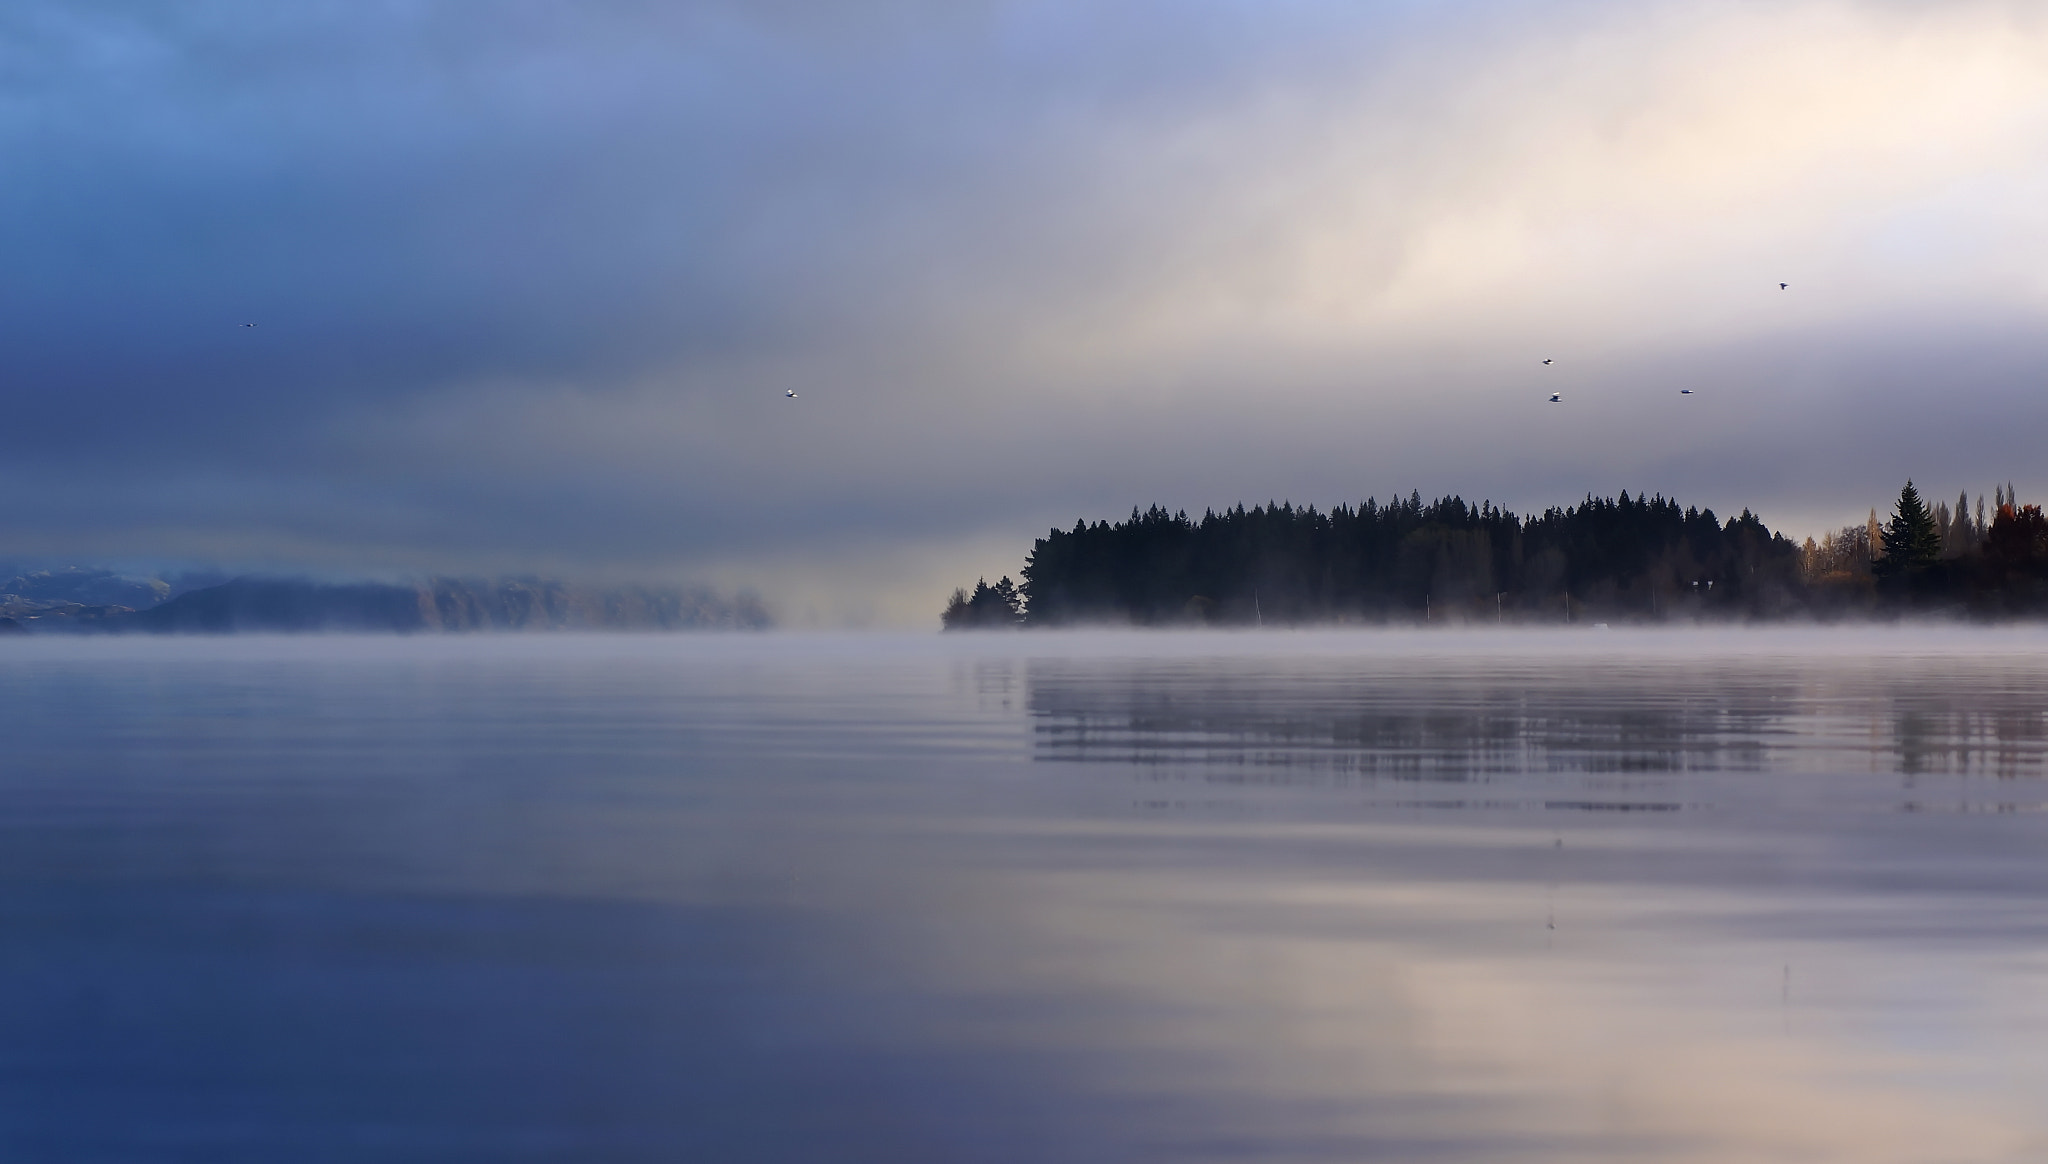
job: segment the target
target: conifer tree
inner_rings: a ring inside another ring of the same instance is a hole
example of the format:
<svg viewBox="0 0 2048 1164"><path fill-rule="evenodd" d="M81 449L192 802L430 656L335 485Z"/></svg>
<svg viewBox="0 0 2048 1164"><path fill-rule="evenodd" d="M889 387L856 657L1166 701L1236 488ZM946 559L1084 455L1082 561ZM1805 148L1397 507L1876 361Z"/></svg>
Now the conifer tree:
<svg viewBox="0 0 2048 1164"><path fill-rule="evenodd" d="M1922 570L1937 560L1941 550L1941 538L1933 518L1910 479L1902 489L1893 518L1886 524L1881 536L1885 552L1881 571L1888 576L1903 576Z"/></svg>
<svg viewBox="0 0 2048 1164"><path fill-rule="evenodd" d="M1008 628L1022 625L1024 598L1006 575L994 587L980 579L971 595L963 589L955 589L942 616L942 627L947 630Z"/></svg>

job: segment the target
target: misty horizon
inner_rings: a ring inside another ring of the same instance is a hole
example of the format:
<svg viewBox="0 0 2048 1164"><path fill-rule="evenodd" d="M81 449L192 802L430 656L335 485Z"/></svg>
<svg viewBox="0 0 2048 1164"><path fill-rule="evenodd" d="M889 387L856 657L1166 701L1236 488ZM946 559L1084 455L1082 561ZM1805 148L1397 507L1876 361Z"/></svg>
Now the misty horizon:
<svg viewBox="0 0 2048 1164"><path fill-rule="evenodd" d="M892 611L878 620L871 611L850 616L844 606L833 616L821 617L816 605L764 597L763 588L746 581L721 588L689 575L678 576L628 568L564 570L551 574L531 569L484 573L438 573L416 569L348 567L337 564L324 569L272 564L236 567L194 562L105 561L87 564L60 559L0 561L0 606L19 601L29 590L21 584L40 577L46 589L52 575L101 575L154 585L164 592L153 601L232 581L259 581L345 588L365 585L430 589L443 582L477 586L536 583L582 587L679 589L722 602L738 602L757 612L757 622L802 627L874 628L930 625L930 608ZM1930 513L1947 541L1951 519L1958 531L1941 556L1951 558L1984 541L1997 507L2019 505L2019 495L2001 484L1994 487L1995 511L1987 516L1985 496L1961 495L1952 511L1947 501L1928 498ZM1875 540L1881 510L1872 506L1863 521L1807 535L1798 569L1811 582L1831 568L1819 564L1814 555L1838 554L1837 542L1846 550L1848 538L1861 536L1865 554L1873 562L1884 555ZM1514 524L1573 512L1580 505L1613 505L1617 496L1625 507L1630 502L1627 489L1612 497L1586 496L1575 503L1520 514L1487 501L1472 505L1455 493L1439 500L1469 506L1476 516L1482 506ZM1046 539L1039 537L1034 550L1022 554L1015 567L981 572L978 576L983 590L990 575L1006 578L1014 571L1021 579L1029 574L1033 557L1045 550ZM1313 504L1295 507L1291 501L1267 502L1252 511L1314 515L1325 511ZM1802 539L1788 536L1782 528L1773 531L1746 505L1739 513L1741 523L1755 522L1786 542L1785 551L1797 551ZM1357 503L1336 503L1326 511L1333 515L1377 508L1376 496ZM1709 523L1715 521L1713 508L1679 506L1678 499L1655 495L1655 503L1702 514ZM1112 626L1130 621L1130 613L1100 612L1086 620ZM1157 503L1147 508L1131 507L1130 518L1172 515ZM1408 500L1393 494L1389 506L1420 505L1419 492L1411 489ZM1108 518L1079 518L1076 531L1108 523ZM1233 507L1204 510L1206 522L1230 514ZM1047 532L1057 540L1068 531L1055 525ZM1456 585L1462 589L1486 586L1469 579ZM956 607L966 592L955 586L953 602ZM2005 611L2006 617L2032 608L2025 605ZM1770 617L1790 617L1790 609L1779 609ZM1240 500L1234 510L1242 515L1248 506ZM1653 495L1639 494L1636 502L1650 502ZM1908 612L1901 608L1889 611L1889 618ZM1727 517L1731 529L1738 521L1733 512ZM1331 613L1307 621L1329 621ZM1062 616L1060 623L1074 622L1071 616ZM1179 519L1187 520L1187 510L1180 510ZM1383 621L1388 614L1384 609L1377 617ZM1945 613L1961 613L1960 606ZM765 588L772 597L775 586ZM1923 608L1919 614L1937 613Z"/></svg>

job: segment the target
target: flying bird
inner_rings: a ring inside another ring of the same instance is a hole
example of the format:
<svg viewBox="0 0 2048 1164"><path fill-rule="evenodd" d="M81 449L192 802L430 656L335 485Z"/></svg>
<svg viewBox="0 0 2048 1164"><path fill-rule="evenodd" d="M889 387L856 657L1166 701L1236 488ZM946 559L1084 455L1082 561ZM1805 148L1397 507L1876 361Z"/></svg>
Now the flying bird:
<svg viewBox="0 0 2048 1164"><path fill-rule="evenodd" d="M1689 389L1679 389L1680 394L1685 394L1687 395L1692 394L1693 390Z"/></svg>
<svg viewBox="0 0 2048 1164"><path fill-rule="evenodd" d="M1547 358L1541 361L1542 364L1547 366L1552 364L1554 360Z"/></svg>
<svg viewBox="0 0 2048 1164"><path fill-rule="evenodd" d="M787 398L794 399L798 398L798 394L793 390L786 390L785 394Z"/></svg>
<svg viewBox="0 0 2048 1164"><path fill-rule="evenodd" d="M258 325L252 322L245 322L240 325L245 328L253 328Z"/></svg>
<svg viewBox="0 0 2048 1164"><path fill-rule="evenodd" d="M1548 398L1548 402L1556 403L1561 401L1561 393L1551 393Z"/></svg>
<svg viewBox="0 0 2048 1164"><path fill-rule="evenodd" d="M1785 282L1781 282L1778 284L1781 290L1781 291L1787 289L1789 285Z"/></svg>

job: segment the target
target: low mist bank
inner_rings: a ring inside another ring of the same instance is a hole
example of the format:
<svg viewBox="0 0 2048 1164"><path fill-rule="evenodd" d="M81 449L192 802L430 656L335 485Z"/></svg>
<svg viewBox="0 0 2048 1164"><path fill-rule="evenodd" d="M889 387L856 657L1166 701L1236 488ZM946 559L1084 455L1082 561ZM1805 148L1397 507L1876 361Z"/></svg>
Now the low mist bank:
<svg viewBox="0 0 2048 1164"><path fill-rule="evenodd" d="M74 570L18 575L0 595L0 631L144 632L149 633L319 632L450 633L508 631L765 629L774 623L761 601L750 593L725 595L704 587L592 586L535 578L488 580L436 578L416 583L333 583L291 578L246 577L183 589L164 579L124 576L105 571Z"/></svg>

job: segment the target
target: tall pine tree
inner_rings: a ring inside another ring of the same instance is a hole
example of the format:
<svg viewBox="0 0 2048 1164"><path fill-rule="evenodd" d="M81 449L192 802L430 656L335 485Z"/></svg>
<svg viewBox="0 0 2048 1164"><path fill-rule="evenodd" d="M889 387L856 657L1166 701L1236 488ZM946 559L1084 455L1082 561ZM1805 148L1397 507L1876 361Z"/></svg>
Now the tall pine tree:
<svg viewBox="0 0 2048 1164"><path fill-rule="evenodd" d="M1884 556L1877 565L1883 574L1889 576L1906 576L1923 570L1938 559L1942 546L1942 539L1936 523L1910 479L1902 490L1893 516L1881 533Z"/></svg>

